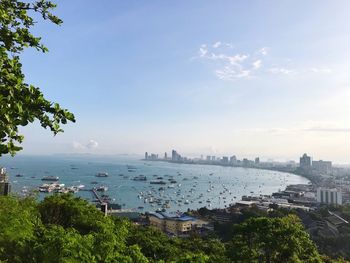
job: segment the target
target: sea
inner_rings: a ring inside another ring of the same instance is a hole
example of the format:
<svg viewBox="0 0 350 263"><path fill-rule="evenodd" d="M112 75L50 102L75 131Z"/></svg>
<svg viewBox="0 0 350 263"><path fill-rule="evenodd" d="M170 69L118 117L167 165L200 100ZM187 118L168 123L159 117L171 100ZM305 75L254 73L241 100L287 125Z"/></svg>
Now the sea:
<svg viewBox="0 0 350 263"><path fill-rule="evenodd" d="M210 209L215 208L224 208L240 200L243 195L269 195L280 190L284 190L287 185L294 184L305 184L310 183L307 179L297 175L283 172L246 168L209 165L183 164L155 161L146 161L134 156L63 155L34 156L18 155L14 157L0 157L0 167L6 167L12 187L12 192L20 195L24 192L35 190L45 182L41 180L44 176L59 176L59 183L71 186L85 185L83 190L75 194L91 202L96 201L90 189L99 186L105 186L109 189L103 193L109 197L112 202L120 204L123 209L129 209L142 212L151 211L162 209L169 212L184 211L206 207ZM135 181L134 178L141 175L145 176L147 181ZM38 199L42 199L51 193L39 193ZM167 183L162 185L149 183L153 181L163 181ZM97 177L97 173L108 173L108 177Z"/></svg>

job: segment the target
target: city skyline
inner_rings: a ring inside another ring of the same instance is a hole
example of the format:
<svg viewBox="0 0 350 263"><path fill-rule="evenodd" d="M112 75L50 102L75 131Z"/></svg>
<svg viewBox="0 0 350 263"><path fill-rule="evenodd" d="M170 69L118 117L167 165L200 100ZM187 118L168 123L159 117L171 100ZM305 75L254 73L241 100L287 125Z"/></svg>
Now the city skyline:
<svg viewBox="0 0 350 263"><path fill-rule="evenodd" d="M348 1L340 1L336 5L328 1L311 1L307 3L290 1L267 4L259 1L223 1L220 5L209 1L178 3L155 1L145 3L115 1L95 6L84 1L58 2L57 13L65 22L59 27L43 23L35 29L37 34L41 35L50 52L42 56L32 51L26 51L23 58L23 66L28 82L39 86L48 97L75 113L78 123L65 126L65 133L55 137L35 124L21 129L25 137L23 154L86 153L102 154L141 153L146 149L162 152L175 146L187 154L225 154L235 151L238 155L249 156L253 153L275 159L297 159L300 153L307 152L324 160L332 160L336 163L350 163L350 131L348 102L350 97L350 78L347 73L349 66L350 30L347 26L350 20L346 11L350 5ZM84 2L84 12L77 12ZM329 16L330 11L338 16Z"/></svg>

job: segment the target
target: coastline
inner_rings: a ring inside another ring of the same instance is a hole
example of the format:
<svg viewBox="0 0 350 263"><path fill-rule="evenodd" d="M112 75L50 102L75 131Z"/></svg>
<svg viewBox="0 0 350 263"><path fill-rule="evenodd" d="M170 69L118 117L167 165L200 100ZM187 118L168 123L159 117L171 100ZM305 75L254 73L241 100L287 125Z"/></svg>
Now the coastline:
<svg viewBox="0 0 350 263"><path fill-rule="evenodd" d="M297 168L295 169L285 169L277 167L272 167L252 166L247 166L235 164L235 165L231 164L215 163L211 163L203 161L198 162L194 161L174 161L170 159L144 159L144 158L140 160L142 161L159 162L163 162L179 164L183 164L202 165L215 166L230 167L243 168L260 170L275 171L284 173L288 173L300 176L309 180L312 184L316 184L316 180L315 177L307 175L304 173L300 172Z"/></svg>

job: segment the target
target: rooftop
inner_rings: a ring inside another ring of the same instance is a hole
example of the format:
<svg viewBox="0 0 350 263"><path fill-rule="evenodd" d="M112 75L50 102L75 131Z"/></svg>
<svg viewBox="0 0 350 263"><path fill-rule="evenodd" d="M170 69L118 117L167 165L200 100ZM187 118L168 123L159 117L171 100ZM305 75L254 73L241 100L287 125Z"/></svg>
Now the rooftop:
<svg viewBox="0 0 350 263"><path fill-rule="evenodd" d="M172 214L164 212L149 212L149 215L154 216L160 219L167 219L181 221L193 221L197 220L196 218L181 214Z"/></svg>

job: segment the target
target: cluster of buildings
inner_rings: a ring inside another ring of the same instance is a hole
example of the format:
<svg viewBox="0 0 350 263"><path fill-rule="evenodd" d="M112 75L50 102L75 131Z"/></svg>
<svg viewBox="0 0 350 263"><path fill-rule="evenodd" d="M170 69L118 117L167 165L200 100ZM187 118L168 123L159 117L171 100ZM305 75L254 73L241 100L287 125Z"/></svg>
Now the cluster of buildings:
<svg viewBox="0 0 350 263"><path fill-rule="evenodd" d="M3 195L8 195L10 193L11 189L11 185L8 179L7 173L5 168L0 167L0 196Z"/></svg>
<svg viewBox="0 0 350 263"><path fill-rule="evenodd" d="M254 168L274 170L293 173L305 176L311 180L313 188L301 195L303 199L305 193L308 199L313 198L315 203L340 205L346 203L350 203L350 174L346 177L339 175L340 168L334 168L331 161L317 160L313 160L313 158L305 153L300 158L298 163L292 161L283 163L279 163L271 161L265 162L261 162L259 157L256 157L253 161L247 158L239 159L234 155L230 157L226 156L220 157L209 155L205 157L203 155L199 158L188 158L180 155L176 150L172 150L170 157L165 153L163 158L159 158L158 154L151 154L145 153L145 160L160 161L164 161L177 163L200 164L204 164L228 166Z"/></svg>
<svg viewBox="0 0 350 263"><path fill-rule="evenodd" d="M207 155L205 158L202 154L200 158L190 158L182 156L175 150L172 150L171 155L169 157L165 151L164 157L159 157L159 155L153 153L149 154L146 151L144 160L159 161L165 161L178 163L201 164L219 165L226 166L232 166L252 168L269 169L279 170L289 172L297 172L303 175L331 175L334 171L331 161L325 161L321 160L317 161L311 159L313 158L305 154L300 158L299 166L296 162L292 161L281 163L275 162L273 161L261 162L260 157L257 157L252 160L248 159L249 158L238 159L235 155L218 157L213 155Z"/></svg>
<svg viewBox="0 0 350 263"><path fill-rule="evenodd" d="M333 172L332 162L330 161L325 161L321 160L317 161L312 160L312 157L308 156L306 153L301 157L300 158L300 162L299 169L301 173L312 175L331 175Z"/></svg>
<svg viewBox="0 0 350 263"><path fill-rule="evenodd" d="M255 167L259 167L264 164L260 163L260 158L256 157L253 161L246 158L240 160L234 155L230 157L226 156L221 157L211 156L207 155L204 159L203 155L199 158L190 158L182 156L175 150L171 150L171 157L165 151L163 159L157 154L145 152L144 160L159 161L165 161L178 163L199 164L223 165L226 166L234 166Z"/></svg>

